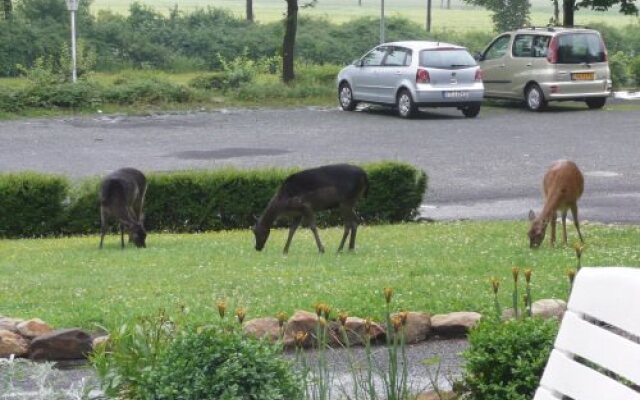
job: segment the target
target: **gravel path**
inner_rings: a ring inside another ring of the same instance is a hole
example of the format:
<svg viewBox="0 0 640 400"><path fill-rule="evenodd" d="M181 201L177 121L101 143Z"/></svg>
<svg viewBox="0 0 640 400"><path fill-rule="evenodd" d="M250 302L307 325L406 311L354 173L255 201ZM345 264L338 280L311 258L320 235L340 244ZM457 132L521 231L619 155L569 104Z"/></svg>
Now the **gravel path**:
<svg viewBox="0 0 640 400"><path fill-rule="evenodd" d="M98 381L96 373L89 365L80 363L55 367L53 363L35 363L25 360L0 360L0 400L61 400L102 399L101 393L98 389ZM467 341L463 339L433 340L406 347L408 386L412 392L418 392L432 388L432 383L437 382L438 387L444 389L450 388L452 380L461 376L462 361L460 353L467 348ZM336 400L345 398L345 394L353 394L352 365L363 367L367 365L364 348L354 348L351 354L344 350L332 349L325 352L331 383L331 398ZM383 391L384 385L381 376L388 362L387 349L381 346L372 349L375 380L377 391ZM305 355L309 365L317 365L318 353L308 351ZM294 354L288 353L287 357L294 359ZM426 360L431 360L430 366L425 365Z"/></svg>

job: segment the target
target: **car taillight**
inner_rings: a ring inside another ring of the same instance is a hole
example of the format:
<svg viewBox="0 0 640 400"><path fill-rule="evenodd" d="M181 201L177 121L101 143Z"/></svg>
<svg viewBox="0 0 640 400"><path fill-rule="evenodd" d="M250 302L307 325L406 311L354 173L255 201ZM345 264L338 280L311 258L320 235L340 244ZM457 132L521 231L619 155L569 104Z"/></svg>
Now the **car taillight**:
<svg viewBox="0 0 640 400"><path fill-rule="evenodd" d="M600 41L602 50L604 54L604 62L608 62L608 53L606 47L602 38L600 36Z"/></svg>
<svg viewBox="0 0 640 400"><path fill-rule="evenodd" d="M548 53L547 58L548 62L554 64L558 62L558 38L559 37L556 36L552 37L548 47Z"/></svg>
<svg viewBox="0 0 640 400"><path fill-rule="evenodd" d="M416 83L429 83L430 81L430 77L428 71L424 69L418 69L416 73Z"/></svg>
<svg viewBox="0 0 640 400"><path fill-rule="evenodd" d="M479 68L478 68L475 73L475 78L474 76L475 81L482 81L483 79L483 74L481 69Z"/></svg>

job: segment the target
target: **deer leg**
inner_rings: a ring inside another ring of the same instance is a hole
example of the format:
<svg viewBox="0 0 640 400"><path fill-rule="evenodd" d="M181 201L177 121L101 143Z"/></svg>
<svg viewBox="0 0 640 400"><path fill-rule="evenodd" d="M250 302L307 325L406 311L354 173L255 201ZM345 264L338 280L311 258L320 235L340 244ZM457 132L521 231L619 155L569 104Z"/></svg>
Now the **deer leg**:
<svg viewBox="0 0 640 400"><path fill-rule="evenodd" d="M120 225L121 241L121 249L124 249L125 245L124 238L124 225L121 221Z"/></svg>
<svg viewBox="0 0 640 400"><path fill-rule="evenodd" d="M103 242L107 229L107 218L105 210L101 207L100 211L101 221L101 235L99 247L101 250L103 247Z"/></svg>
<svg viewBox="0 0 640 400"><path fill-rule="evenodd" d="M561 214L563 231L563 243L566 247L567 243L567 237L566 224L567 210L563 210Z"/></svg>
<svg viewBox="0 0 640 400"><path fill-rule="evenodd" d="M579 226L578 217L578 213L577 204L575 204L571 206L571 211L573 220L580 239L581 243L584 243L584 240L581 234L581 232Z"/></svg>
<svg viewBox="0 0 640 400"><path fill-rule="evenodd" d="M558 213L554 212L551 217L551 222L550 220L551 226L551 232L550 243L552 247L555 246L556 234L556 230L557 214Z"/></svg>
<svg viewBox="0 0 640 400"><path fill-rule="evenodd" d="M352 210L349 209L345 207L341 207L341 212L343 217L344 223L344 232L338 249L338 253L342 251L347 238L347 237L352 229L351 218ZM353 237L353 232L352 235Z"/></svg>
<svg viewBox="0 0 640 400"><path fill-rule="evenodd" d="M354 250L355 246L356 234L358 225L356 220L355 222L355 220L351 222L351 234L349 246L349 250Z"/></svg>
<svg viewBox="0 0 640 400"><path fill-rule="evenodd" d="M314 213L311 209L304 207L304 217L307 222L308 220L309 227L313 234L319 251L320 253L324 253L325 250L320 239L317 229L315 217Z"/></svg>
<svg viewBox="0 0 640 400"><path fill-rule="evenodd" d="M294 234L301 223L302 217L295 217L292 221L292 222L289 228L289 232L287 241L283 251L283 254L287 254Z"/></svg>

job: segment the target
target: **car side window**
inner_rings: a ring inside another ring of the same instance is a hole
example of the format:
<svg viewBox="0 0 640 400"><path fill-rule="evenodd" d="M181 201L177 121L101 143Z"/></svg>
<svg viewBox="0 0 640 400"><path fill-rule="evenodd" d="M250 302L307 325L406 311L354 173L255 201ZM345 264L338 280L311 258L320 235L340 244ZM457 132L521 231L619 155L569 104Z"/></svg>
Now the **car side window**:
<svg viewBox="0 0 640 400"><path fill-rule="evenodd" d="M508 50L508 46L510 39L510 35L504 35L495 40L485 52L483 59L486 60L490 60L500 58L506 54Z"/></svg>
<svg viewBox="0 0 640 400"><path fill-rule="evenodd" d="M532 52L534 36L532 35L517 35L513 41L512 50L512 55L515 57L532 57Z"/></svg>
<svg viewBox="0 0 640 400"><path fill-rule="evenodd" d="M377 47L365 55L362 59L362 66L380 66L385 55L386 51L386 47Z"/></svg>
<svg viewBox="0 0 640 400"><path fill-rule="evenodd" d="M551 36L542 36L540 35L533 38L532 49L533 57L546 57L548 53L548 47L550 42Z"/></svg>
<svg viewBox="0 0 640 400"><path fill-rule="evenodd" d="M384 58L383 65L386 66L404 66L409 65L406 63L407 57L410 57L410 50L405 48L397 47L391 47L388 51L386 57Z"/></svg>

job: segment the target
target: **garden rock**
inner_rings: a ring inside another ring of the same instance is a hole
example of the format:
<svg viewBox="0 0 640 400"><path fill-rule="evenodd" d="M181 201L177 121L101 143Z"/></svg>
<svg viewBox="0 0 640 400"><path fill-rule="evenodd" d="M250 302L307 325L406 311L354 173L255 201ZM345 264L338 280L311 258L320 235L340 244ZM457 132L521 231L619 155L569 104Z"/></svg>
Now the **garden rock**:
<svg viewBox="0 0 640 400"><path fill-rule="evenodd" d="M12 355L12 354L19 357L23 356L27 354L28 350L29 343L25 338L18 334L14 332L4 329L0 329L0 357L8 357Z"/></svg>
<svg viewBox="0 0 640 400"><path fill-rule="evenodd" d="M272 317L265 318L259 318L248 321L244 324L244 332L246 335L254 337L260 339L264 338L274 342L281 338L280 327L277 319Z"/></svg>
<svg viewBox="0 0 640 400"><path fill-rule="evenodd" d="M349 339L351 345L364 344L366 329L366 320L358 317L348 317L345 322L345 326ZM385 339L385 331L383 327L375 322L370 321L369 336L372 343Z"/></svg>
<svg viewBox="0 0 640 400"><path fill-rule="evenodd" d="M565 301L558 299L543 299L532 303L532 316L544 319L548 319L555 318L559 320L562 319L567 306ZM514 319L514 312L512 308L504 310L502 314L503 320ZM526 309L519 309L519 313L526 313Z"/></svg>
<svg viewBox="0 0 640 400"><path fill-rule="evenodd" d="M405 343L414 344L426 340L431 332L431 316L429 313L421 312L407 312L407 317L404 329ZM391 314L391 319L395 316L400 314Z"/></svg>
<svg viewBox="0 0 640 400"><path fill-rule="evenodd" d="M15 333L19 333L17 327L17 325L23 321L22 319L18 319L7 317L0 317L0 329L8 330L13 332Z"/></svg>
<svg viewBox="0 0 640 400"><path fill-rule="evenodd" d="M98 348L100 346L107 345L105 344L109 341L110 337L109 335L101 335L103 336L98 336L92 339L92 349L94 350Z"/></svg>
<svg viewBox="0 0 640 400"><path fill-rule="evenodd" d="M23 336L30 339L38 336L52 332L53 330L50 326L43 321L37 318L32 319L20 322L16 327L19 333Z"/></svg>
<svg viewBox="0 0 640 400"><path fill-rule="evenodd" d="M443 337L453 337L466 335L472 327L473 328L481 318L481 314L474 312L455 312L447 314L438 314L431 317L431 327L434 334Z"/></svg>
<svg viewBox="0 0 640 400"><path fill-rule="evenodd" d="M85 358L92 350L92 340L89 334L79 329L67 329L56 331L43 335L37 337L33 339L29 347L29 357L35 360L56 360L79 359Z"/></svg>
<svg viewBox="0 0 640 400"><path fill-rule="evenodd" d="M285 342L293 344L297 334L307 334L306 339L300 344L304 347L310 347L313 342L313 338L317 329L318 317L315 313L299 310L294 313L287 323L285 331Z"/></svg>
<svg viewBox="0 0 640 400"><path fill-rule="evenodd" d="M439 393L435 391L430 391L419 394L416 400L453 400L458 398L454 392L448 391L440 391Z"/></svg>

